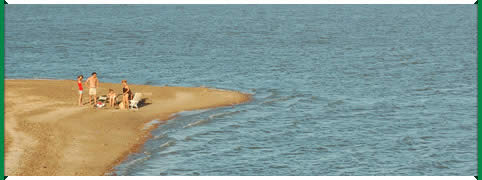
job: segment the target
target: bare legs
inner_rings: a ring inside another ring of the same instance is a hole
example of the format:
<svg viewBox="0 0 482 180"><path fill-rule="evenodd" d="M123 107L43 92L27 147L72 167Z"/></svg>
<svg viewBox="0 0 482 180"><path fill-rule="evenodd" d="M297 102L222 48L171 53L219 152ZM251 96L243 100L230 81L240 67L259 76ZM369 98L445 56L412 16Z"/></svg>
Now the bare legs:
<svg viewBox="0 0 482 180"><path fill-rule="evenodd" d="M124 94L123 97L123 101L122 101L126 109L128 109L129 103L128 105L128 101L129 95L128 94Z"/></svg>
<svg viewBox="0 0 482 180"><path fill-rule="evenodd" d="M92 105L92 97L94 100L94 105L97 104L96 99L96 95L89 95L89 104Z"/></svg>
<svg viewBox="0 0 482 180"><path fill-rule="evenodd" d="M83 94L81 93L79 94L78 105L81 106L82 106L82 98Z"/></svg>
<svg viewBox="0 0 482 180"><path fill-rule="evenodd" d="M111 108L112 106L112 109L115 105L115 96L111 96L109 98L109 102Z"/></svg>

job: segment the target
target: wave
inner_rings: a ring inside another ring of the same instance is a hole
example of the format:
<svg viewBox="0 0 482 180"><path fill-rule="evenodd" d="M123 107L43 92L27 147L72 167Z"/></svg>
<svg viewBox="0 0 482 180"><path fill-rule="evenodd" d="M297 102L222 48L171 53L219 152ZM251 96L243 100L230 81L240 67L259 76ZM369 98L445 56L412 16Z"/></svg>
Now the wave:
<svg viewBox="0 0 482 180"><path fill-rule="evenodd" d="M160 149L162 150L167 148L176 144L176 141L175 140L171 140L167 142L160 145L159 148Z"/></svg>
<svg viewBox="0 0 482 180"><path fill-rule="evenodd" d="M120 175L126 176L126 175L130 174L129 170L130 168L128 167L132 167L137 165L138 164L145 162L145 161L150 159L151 157L151 155L149 154L144 155L146 156L141 157L128 161L124 162L126 163L121 164L127 168L121 168L126 170L120 172Z"/></svg>
<svg viewBox="0 0 482 180"><path fill-rule="evenodd" d="M209 116L209 118L213 119L216 118L223 117L236 114L243 112L245 112L248 110L237 110L239 111L226 112L214 114Z"/></svg>
<svg viewBox="0 0 482 180"><path fill-rule="evenodd" d="M270 97L266 98L271 100L264 101L260 104L266 104L268 105L273 104L277 102L282 102L294 99L300 97L304 97L304 95L302 94L294 94L296 95L285 96L277 98L270 99Z"/></svg>
<svg viewBox="0 0 482 180"><path fill-rule="evenodd" d="M217 118L221 118L227 116L234 115L232 114L237 114L242 112L246 112L248 110L237 110L239 111L226 112L218 113L210 115L207 118L203 119L190 123L183 127L183 128L187 128L200 125L207 123L211 120Z"/></svg>
<svg viewBox="0 0 482 180"><path fill-rule="evenodd" d="M161 134L156 136L155 136L151 139L154 140L161 139L169 136L166 134Z"/></svg>
<svg viewBox="0 0 482 180"><path fill-rule="evenodd" d="M187 125L182 128L187 128L203 124L207 123L209 120L209 118L205 118L207 119L204 119L190 123Z"/></svg>
<svg viewBox="0 0 482 180"><path fill-rule="evenodd" d="M143 130L144 130L148 129L157 124L161 123L162 122L158 119L155 119L149 122L144 124Z"/></svg>
<svg viewBox="0 0 482 180"><path fill-rule="evenodd" d="M187 116L191 116L201 114L208 111L213 110L211 109L202 109L200 110L184 111L179 112L174 114L175 115L170 115L173 116L182 116L186 117Z"/></svg>

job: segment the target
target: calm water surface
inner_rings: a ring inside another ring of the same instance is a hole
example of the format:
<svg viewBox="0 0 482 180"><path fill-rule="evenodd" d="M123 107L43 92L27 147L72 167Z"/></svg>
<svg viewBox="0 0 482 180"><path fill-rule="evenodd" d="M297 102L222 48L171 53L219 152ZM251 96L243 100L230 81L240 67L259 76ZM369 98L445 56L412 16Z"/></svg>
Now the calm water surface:
<svg viewBox="0 0 482 180"><path fill-rule="evenodd" d="M153 133L154 137L146 143L140 153L132 155L114 171L119 175L471 175L476 175L476 107L476 6L472 5L231 5L134 5L6 5L5 30L5 76L10 79L37 78L73 79L79 74L89 75L93 70L98 72L101 81L118 83L123 78L134 84L185 86L204 86L236 90L254 94L254 100L239 106L181 113L179 117L159 126Z"/></svg>

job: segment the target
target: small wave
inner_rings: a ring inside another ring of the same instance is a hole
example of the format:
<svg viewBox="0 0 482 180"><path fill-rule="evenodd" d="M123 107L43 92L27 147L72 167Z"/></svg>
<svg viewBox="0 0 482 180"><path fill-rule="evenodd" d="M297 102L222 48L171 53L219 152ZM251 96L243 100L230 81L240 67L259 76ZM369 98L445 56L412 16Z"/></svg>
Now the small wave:
<svg viewBox="0 0 482 180"><path fill-rule="evenodd" d="M459 124L461 125L457 125L457 129L458 128L465 130L471 130L475 128L476 128L476 126L465 124Z"/></svg>
<svg viewBox="0 0 482 180"><path fill-rule="evenodd" d="M320 147L322 146L314 148L315 150L320 151L328 151L328 148L324 147Z"/></svg>
<svg viewBox="0 0 482 180"><path fill-rule="evenodd" d="M144 124L143 130L149 129L150 128L156 124L159 124L160 122L160 120L159 119L155 119L149 122Z"/></svg>
<svg viewBox="0 0 482 180"><path fill-rule="evenodd" d="M432 138L431 136L415 137L410 136L406 136L402 138L398 140L397 139L398 144L399 144L408 148L408 150L415 150L419 148L420 146L421 145L429 143L428 139Z"/></svg>
<svg viewBox="0 0 482 180"><path fill-rule="evenodd" d="M175 114L171 114L168 118L169 119L174 119L178 117L179 116L176 112Z"/></svg>
<svg viewBox="0 0 482 180"><path fill-rule="evenodd" d="M272 104L277 102L281 102L290 100L298 97L302 97L304 95L300 94L296 94L298 95L285 96L278 98L276 98L262 102L261 104L269 104L267 105ZM269 97L266 99L270 99Z"/></svg>
<svg viewBox="0 0 482 180"><path fill-rule="evenodd" d="M279 169L284 168L289 168L289 166L287 165L270 165L269 168Z"/></svg>
<svg viewBox="0 0 482 180"><path fill-rule="evenodd" d="M410 64L425 64L425 62L413 61L415 62L411 62Z"/></svg>
<svg viewBox="0 0 482 180"><path fill-rule="evenodd" d="M337 101L330 102L326 105L329 107L337 107L335 106L340 105L344 103L344 101L342 100L335 100Z"/></svg>
<svg viewBox="0 0 482 180"><path fill-rule="evenodd" d="M407 105L405 105L405 107L414 108L425 108L425 104L419 104L411 103Z"/></svg>
<svg viewBox="0 0 482 180"><path fill-rule="evenodd" d="M235 151L239 151L243 149L243 147L242 146L238 146L232 149Z"/></svg>
<svg viewBox="0 0 482 180"><path fill-rule="evenodd" d="M136 166L134 165L139 164L151 158L151 155L146 155L146 156L131 160L123 164L127 167ZM129 168L124 168L127 170L122 172L121 173L122 175L126 175L130 173L127 171Z"/></svg>
<svg viewBox="0 0 482 180"><path fill-rule="evenodd" d="M280 155L287 156L291 156L305 154L302 152L289 152L287 153L283 153Z"/></svg>
<svg viewBox="0 0 482 180"><path fill-rule="evenodd" d="M187 128L200 125L207 123L211 120L217 118L219 118L231 115L236 114L247 111L245 110L241 110L239 111L225 112L213 114L208 116L207 118L203 119L190 123L182 128Z"/></svg>
<svg viewBox="0 0 482 180"><path fill-rule="evenodd" d="M199 125L204 124L208 122L209 122L209 118L205 119L204 119L190 123L187 125L182 128L187 128Z"/></svg>
<svg viewBox="0 0 482 180"><path fill-rule="evenodd" d="M170 141L169 141L165 143L160 145L159 147L160 149L164 149L174 145L177 143L173 140L172 140Z"/></svg>
<svg viewBox="0 0 482 180"><path fill-rule="evenodd" d="M162 135L155 136L152 138L153 140L160 139L167 137L167 134L160 134Z"/></svg>
<svg viewBox="0 0 482 180"><path fill-rule="evenodd" d="M226 112L214 114L209 116L210 119L219 118L219 117L223 117L231 115L236 114L243 112L246 112L246 110L242 110L238 111Z"/></svg>
<svg viewBox="0 0 482 180"><path fill-rule="evenodd" d="M420 137L422 140L428 140L434 138L431 136L424 136Z"/></svg>
<svg viewBox="0 0 482 180"><path fill-rule="evenodd" d="M432 88L428 87L424 88L418 89L414 89L414 91L425 91L432 90Z"/></svg>
<svg viewBox="0 0 482 180"><path fill-rule="evenodd" d="M189 174L189 176L200 176L200 173L196 172L192 172L194 173Z"/></svg>
<svg viewBox="0 0 482 180"><path fill-rule="evenodd" d="M272 94L265 98L271 98L275 97L279 94L278 90L274 89L268 89L270 90L266 90Z"/></svg>
<svg viewBox="0 0 482 180"><path fill-rule="evenodd" d="M254 146L256 147L247 147L247 149L265 149L265 147L258 147Z"/></svg>
<svg viewBox="0 0 482 180"><path fill-rule="evenodd" d="M20 49L32 49L35 47L29 46L16 46L11 48Z"/></svg>
<svg viewBox="0 0 482 180"><path fill-rule="evenodd" d="M188 169L170 169L170 171L176 171L185 172L192 171L194 170Z"/></svg>
<svg viewBox="0 0 482 180"><path fill-rule="evenodd" d="M178 151L169 151L171 152L162 153L157 156L161 156L159 157L167 156L175 154L178 154Z"/></svg>
<svg viewBox="0 0 482 180"><path fill-rule="evenodd" d="M449 168L446 164L439 162L433 162L433 166L439 169L448 169Z"/></svg>
<svg viewBox="0 0 482 180"><path fill-rule="evenodd" d="M406 136L400 140L399 143L407 145L413 145L415 143L413 138L409 136Z"/></svg>
<svg viewBox="0 0 482 180"><path fill-rule="evenodd" d="M210 110L213 110L211 109L201 109L203 110L198 110L186 111L182 111L175 114L175 116L189 116L196 115L206 112Z"/></svg>
<svg viewBox="0 0 482 180"><path fill-rule="evenodd" d="M191 136L187 136L183 139L186 141L191 141L192 139L192 137Z"/></svg>

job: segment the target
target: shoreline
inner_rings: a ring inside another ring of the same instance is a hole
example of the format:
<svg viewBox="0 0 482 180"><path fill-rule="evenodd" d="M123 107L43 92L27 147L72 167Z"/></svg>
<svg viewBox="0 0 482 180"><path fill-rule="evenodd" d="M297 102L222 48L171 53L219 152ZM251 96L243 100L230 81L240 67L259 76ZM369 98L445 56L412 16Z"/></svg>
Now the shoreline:
<svg viewBox="0 0 482 180"><path fill-rule="evenodd" d="M117 175L113 172L115 167L127 159L130 154L138 152L148 139L152 138L151 131L163 123L176 117L176 113L188 111L238 105L248 102L252 99L250 94L233 91L200 87L182 87L139 85L130 84L131 89L135 92L150 94L146 97L149 102L138 110L122 110L106 108L96 109L85 106L79 107L76 103L77 93L75 80L39 80L11 79L5 81L5 139L6 145L5 154L5 174L9 176L14 175ZM98 89L98 95L105 95L109 88L119 91L121 84L101 83ZM84 89L83 101L88 103L88 92ZM157 119L159 123L147 125Z"/></svg>
<svg viewBox="0 0 482 180"><path fill-rule="evenodd" d="M152 85L138 84L128 83L129 86L133 85L134 86L142 86L161 87L174 87L193 88L204 88L214 90L225 91L234 92L238 92L244 94L251 95L250 92L245 92L238 90L234 90L219 88L212 87L206 86L200 85L202 86L170 86L169 84L161 85ZM4 81L75 81L77 80L67 79L58 79L40 78L28 78L30 79L22 78L23 79L17 78L5 78ZM100 83L103 84L119 84L121 83L105 82ZM84 86L84 91L86 91L89 89L85 87ZM88 94L88 92L84 92L84 95ZM86 79L84 76L84 83Z"/></svg>
<svg viewBox="0 0 482 180"><path fill-rule="evenodd" d="M144 135L140 141L139 142L139 143L133 145L130 150L118 158L115 162L111 164L107 170L103 173L103 176L117 176L117 175L114 171L113 173L115 167L123 163L129 156L130 155L134 153L139 153L139 150L143 147L145 143L153 137L151 132L157 128L165 122L176 118L177 117L179 117L176 115L178 112L170 114L167 119L155 119L145 122L144 125L148 124L154 121L158 120L160 122L150 125L149 126L149 127L142 130ZM216 108L205 108L208 109L214 109L219 107L214 107ZM195 109L198 110L202 110L200 109ZM224 106L219 106L222 107Z"/></svg>
<svg viewBox="0 0 482 180"><path fill-rule="evenodd" d="M156 125L152 125L150 128L146 129L145 129L143 134L145 134L141 140L136 144L135 144L126 152L117 159L116 159L114 163L113 163L103 172L103 176L107 175L116 176L118 175L113 171L115 170L114 168L119 165L126 160L129 156L130 155L134 153L138 153L141 148L148 140L152 138L152 136L151 132L155 129L161 125L161 123L157 123ZM159 120L162 121L167 121L173 119L171 118L170 118L166 120ZM150 121L145 123L146 124L153 121L155 121L154 120Z"/></svg>

